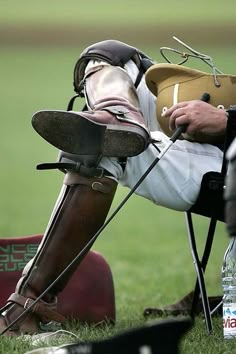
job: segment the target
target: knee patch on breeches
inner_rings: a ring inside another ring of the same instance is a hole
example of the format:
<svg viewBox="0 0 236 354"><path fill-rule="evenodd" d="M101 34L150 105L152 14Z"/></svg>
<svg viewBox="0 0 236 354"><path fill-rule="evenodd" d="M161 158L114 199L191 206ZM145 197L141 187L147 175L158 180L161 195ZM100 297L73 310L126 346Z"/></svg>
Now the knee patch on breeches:
<svg viewBox="0 0 236 354"><path fill-rule="evenodd" d="M74 91L80 94L82 89L81 84L83 80L86 66L90 60L104 61L114 66L118 66L123 68L126 63L131 59L132 59L137 66L140 72L135 83L136 88L141 80L142 76L150 66L154 64L154 61L145 54L136 48L129 45L125 43L115 40L106 40L94 44L88 47L83 51L75 65L74 72Z"/></svg>

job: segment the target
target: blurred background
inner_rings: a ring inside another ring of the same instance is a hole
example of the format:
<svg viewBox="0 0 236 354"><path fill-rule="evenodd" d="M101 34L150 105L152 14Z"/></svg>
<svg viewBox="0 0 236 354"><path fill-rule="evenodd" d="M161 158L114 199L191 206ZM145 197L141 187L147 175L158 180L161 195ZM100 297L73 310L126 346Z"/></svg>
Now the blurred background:
<svg viewBox="0 0 236 354"><path fill-rule="evenodd" d="M0 228L2 236L33 233L43 229L61 184L62 176L58 171L35 171L36 164L45 161L55 161L58 152L38 136L31 127L31 117L35 111L43 109L65 109L68 101L73 94L73 69L82 49L95 42L106 39L117 39L138 47L158 61L163 61L159 51L160 46L170 46L178 49L178 43L173 40L174 35L196 49L212 56L217 67L225 73L235 73L236 50L234 44L236 8L234 0L221 1L207 0L199 0L195 2L168 0L163 1L155 0L132 0L126 1L92 0L88 1L74 0L43 0L36 2L28 0L0 0L0 71L1 93L0 98L1 118L1 169ZM200 64L196 60L188 65L196 66Z"/></svg>
<svg viewBox="0 0 236 354"><path fill-rule="evenodd" d="M62 184L63 176L59 171L36 171L36 164L43 162L54 162L57 157L57 150L41 139L31 127L31 118L35 111L46 109L66 109L69 100L73 94L73 72L74 66L82 50L97 41L108 39L117 39L139 48L157 61L163 61L159 50L161 46L179 47L172 37L176 36L197 50L213 57L215 64L223 73L236 74L235 22L236 14L235 0L220 1L210 0L199 0L195 2L187 0L167 0L163 1L155 0L121 0L117 1L101 0L82 1L78 0L41 0L36 2L29 0L0 0L0 123L0 159L1 163L0 184L0 237L12 237L40 233L45 230L49 216ZM147 260L155 249L143 247L143 235L148 234L150 243L158 238L158 244L164 257L168 256L169 244L180 237L182 242L176 242L173 248L173 253L180 252L189 257L186 238L181 235L186 233L183 214L155 207L150 203L138 197L133 197L105 233L112 236L98 241L97 246L109 257L116 252L115 242L119 243L119 254L124 256L130 247L134 248L134 241L138 240L140 247L132 255L135 263L146 253ZM223 225L221 225L217 257L222 257L222 253L228 241ZM114 207L127 192L123 189L119 189L114 202ZM195 68L200 64L196 60L188 63ZM201 219L197 222L201 230L205 221ZM78 107L83 104L79 100Z"/></svg>

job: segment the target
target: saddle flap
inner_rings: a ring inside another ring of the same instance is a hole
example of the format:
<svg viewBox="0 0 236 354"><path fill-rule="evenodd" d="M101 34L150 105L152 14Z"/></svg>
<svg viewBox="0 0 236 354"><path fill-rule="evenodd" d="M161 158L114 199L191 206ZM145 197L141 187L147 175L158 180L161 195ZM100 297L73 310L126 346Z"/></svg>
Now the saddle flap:
<svg viewBox="0 0 236 354"><path fill-rule="evenodd" d="M236 102L236 76L230 75L217 74L216 76L219 86L216 84L214 75L212 74L176 64L161 63L151 66L146 73L145 76L146 83L149 89L157 98L157 103L156 112L158 121L162 130L170 137L172 133L169 129L169 125L168 118L162 118L161 114L175 104L185 101L197 100L201 98L204 93L209 93L209 99L208 103L220 109L227 109Z"/></svg>

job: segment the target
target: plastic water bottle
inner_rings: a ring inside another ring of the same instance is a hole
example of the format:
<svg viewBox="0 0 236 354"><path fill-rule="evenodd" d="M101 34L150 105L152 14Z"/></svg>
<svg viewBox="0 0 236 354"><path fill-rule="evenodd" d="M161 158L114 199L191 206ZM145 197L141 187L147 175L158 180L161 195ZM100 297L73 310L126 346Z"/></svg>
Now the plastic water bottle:
<svg viewBox="0 0 236 354"><path fill-rule="evenodd" d="M236 237L233 236L225 253L222 268L222 276L223 298L223 328L224 338L227 339L236 338Z"/></svg>

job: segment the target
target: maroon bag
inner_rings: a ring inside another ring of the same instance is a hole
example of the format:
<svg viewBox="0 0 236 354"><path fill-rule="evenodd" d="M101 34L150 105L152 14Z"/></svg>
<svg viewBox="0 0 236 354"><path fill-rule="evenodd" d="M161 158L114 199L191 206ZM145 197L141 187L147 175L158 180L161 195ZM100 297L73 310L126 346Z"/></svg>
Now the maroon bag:
<svg viewBox="0 0 236 354"><path fill-rule="evenodd" d="M65 288L58 296L58 311L68 318L74 318L89 324L98 323L105 320L114 321L116 316L115 305L115 299L113 279L110 267L101 254L97 252L90 250L83 260L78 268L75 272ZM22 237L16 238L0 239L0 307L4 306L8 298L15 290L16 284L20 277L23 269L25 265L35 254L43 235L34 235L32 236Z"/></svg>

